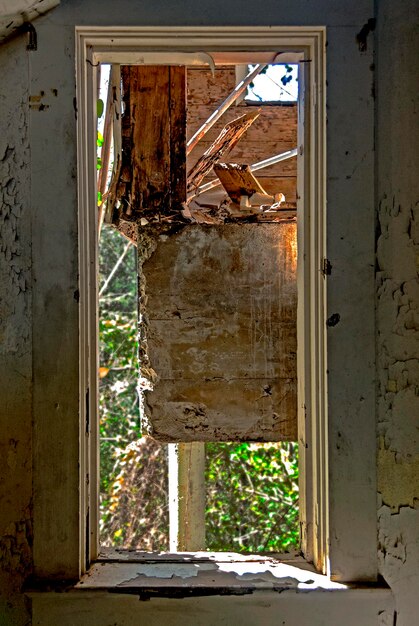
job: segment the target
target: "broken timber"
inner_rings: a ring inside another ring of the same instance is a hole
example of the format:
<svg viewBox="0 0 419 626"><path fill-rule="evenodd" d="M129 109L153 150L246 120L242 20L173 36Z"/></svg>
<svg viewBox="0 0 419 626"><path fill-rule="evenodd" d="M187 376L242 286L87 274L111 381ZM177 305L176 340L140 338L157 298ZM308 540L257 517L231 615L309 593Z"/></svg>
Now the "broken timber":
<svg viewBox="0 0 419 626"><path fill-rule="evenodd" d="M190 139L187 143L187 155L189 155L193 149L224 113L240 96L250 84L252 80L268 65L260 64L254 67L242 81L238 83L235 88L224 101L211 115Z"/></svg>
<svg viewBox="0 0 419 626"><path fill-rule="evenodd" d="M211 146L205 152L192 168L188 174L187 183L187 188L188 192L195 190L199 185L205 176L210 173L213 167L220 159L225 154L232 150L243 135L260 114L260 109L246 114L234 120L226 125Z"/></svg>
<svg viewBox="0 0 419 626"><path fill-rule="evenodd" d="M229 196L235 203L240 204L242 196L250 197L257 192L268 197L264 189L253 175L249 165L245 164L225 163L219 163L214 166L214 171L218 177Z"/></svg>

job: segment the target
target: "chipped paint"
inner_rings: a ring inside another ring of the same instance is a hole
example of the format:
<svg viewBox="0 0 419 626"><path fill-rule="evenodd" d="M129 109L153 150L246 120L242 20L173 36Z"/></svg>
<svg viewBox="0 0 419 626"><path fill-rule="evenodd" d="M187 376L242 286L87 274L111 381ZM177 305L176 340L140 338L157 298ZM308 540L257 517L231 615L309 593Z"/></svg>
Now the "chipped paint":
<svg viewBox="0 0 419 626"><path fill-rule="evenodd" d="M412 77L416 75L419 57L414 24L419 17L417 1L380 0L376 5L377 77L376 121L378 157L376 162L378 234L377 313L377 406L379 437L379 570L393 589L398 608L385 611L378 601L373 613L362 604L371 591L343 593L347 600L328 593L306 602L306 595L278 594L256 592L242 598L189 599L142 603L134 596L107 594L44 593L33 599L34 624L45 626L83 626L88 623L161 624L163 614L173 624L218 623L221 614L227 623L258 624L278 623L278 614L286 626L297 623L323 626L326 613L332 624L376 624L383 626L413 626L418 617L419 510L413 487L417 456L417 301L418 242L419 238L417 156L417 86ZM57 222L76 235L76 228L67 215L75 215L75 194L70 172L75 149L66 102L70 103L72 124L77 110L74 89L74 22L95 23L99 4L95 1L73 3L65 1L47 20L39 20L39 51L27 53L25 36L0 47L0 75L6 77L7 90L1 92L0 145L0 286L1 290L0 323L2 390L6 419L1 418L0 484L0 527L2 558L0 565L0 615L4 622L22 626L30 623L24 596L15 594L31 565L30 500L32 486L31 431L32 330L31 303L31 212L28 201L29 161L26 108L30 93L39 93L40 84L59 89L60 99L50 94L50 110L33 114L50 122L50 135L45 126L37 129L38 153L53 148L46 167L41 158L34 162L32 172L39 177L38 191L51 183L64 200L55 206ZM352 153L364 131L345 96L344 84L352 67L351 50L356 52L355 33L371 16L372 2L314 2L308 0L301 15L301 3L272 3L271 24L325 23L328 28L329 120L329 204L328 243L331 248L341 246L348 255L347 242L368 207L364 187L355 185L364 164L349 181L338 179L333 168L340 167L339 151ZM162 2L153 5L131 3L129 24L186 22L181 9ZM211 14L212 23L260 23L259 7L244 1L241 15L235 15L236 4L216 1ZM56 275L67 287L77 265L77 246L71 251L67 241L60 251L63 261ZM103 0L99 9L103 25L121 23L120 10L110 0ZM208 23L201 2L191 3L186 20L191 25ZM351 279L341 273L343 256L332 250L333 270L330 292L336 294L333 281ZM355 77L361 91L352 97L352 105L366 97L363 71L358 68ZM350 127L349 146L334 143L333 131L337 130ZM53 157L59 152L52 133L62 141L63 128L67 146L61 162ZM54 394L65 380L60 370L54 380L44 378ZM347 388L362 383L353 370L347 374ZM44 395L38 412L43 418L49 397ZM43 212L37 207L39 217L45 222L49 204ZM44 297L45 285L38 287L38 302ZM65 327L71 337L78 335L71 324ZM332 342L344 324L329 333ZM68 357L68 366L72 369L75 352ZM32 224L40 239L39 220ZM350 31L350 43L345 47L345 32ZM346 400L344 389L336 401ZM369 51L374 37L368 35ZM18 441L15 452L10 440ZM52 369L46 359L48 376ZM361 607L362 617L353 607ZM31 54L31 69L26 61ZM343 195L350 199L345 206ZM337 99L337 83L341 92Z"/></svg>
<svg viewBox="0 0 419 626"><path fill-rule="evenodd" d="M344 591L350 589L347 585L331 581L329 577L319 574L309 565L300 566L268 558L251 561L239 560L209 559L206 555L198 559L179 555L177 562L165 561L164 554L153 563L129 563L103 562L92 567L76 586L77 589L102 589L111 588L137 590L138 594L142 588L154 589L156 593L169 587L176 596L176 589L184 588L186 584L199 595L202 590L223 588L227 594L229 587L234 594L237 590L275 589L279 590L289 589L309 591L320 590L337 590Z"/></svg>
<svg viewBox="0 0 419 626"><path fill-rule="evenodd" d="M378 464L380 471L378 477L378 490L381 496L383 504L389 507L392 513L398 513L401 507L409 506L413 508L418 503L419 463L419 454L412 456L407 454L407 458L400 458L401 455L396 453L396 451L384 448L384 439L380 437L380 443L378 453Z"/></svg>
<svg viewBox="0 0 419 626"><path fill-rule="evenodd" d="M32 508L31 504L32 430L31 402L32 378L31 327L31 248L30 233L31 223L28 196L30 154L29 150L27 109L28 91L28 62L25 50L25 42L16 40L4 46L6 53L0 54L0 75L6 78L7 88L1 90L0 99L1 112L0 121L0 375L2 394L0 411L0 622L6 624L27 624L28 616L24 596L20 595L23 582L32 569Z"/></svg>
<svg viewBox="0 0 419 626"><path fill-rule="evenodd" d="M418 168L417 146L419 141L419 126L416 88L410 84L411 73L418 71L419 62L417 34L414 24L419 18L418 4L409 0L400 5L389 0L380 3L377 27L377 34L382 44L380 51L377 79L377 113L380 124L377 137L378 190L377 276L377 318L378 422L379 560L380 572L393 589L396 600L393 625L410 626L418 621L419 603L417 591L419 587L419 420L419 283L418 279L419 239L419 181L414 173ZM406 57L413 59L412 63L406 64ZM395 47L391 41L399 41Z"/></svg>

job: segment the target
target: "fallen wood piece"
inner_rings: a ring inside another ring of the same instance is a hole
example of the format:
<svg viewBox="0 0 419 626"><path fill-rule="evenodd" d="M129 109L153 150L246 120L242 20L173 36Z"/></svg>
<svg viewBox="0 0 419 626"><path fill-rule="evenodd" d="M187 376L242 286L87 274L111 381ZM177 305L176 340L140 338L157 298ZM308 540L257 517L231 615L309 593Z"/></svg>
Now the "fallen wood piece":
<svg viewBox="0 0 419 626"><path fill-rule="evenodd" d="M187 188L188 192L195 190L203 179L212 169L222 156L233 148L247 130L260 114L260 108L256 111L248 113L234 120L225 126L219 135L210 147L206 151L192 168L188 174L187 182Z"/></svg>
<svg viewBox="0 0 419 626"><path fill-rule="evenodd" d="M293 149L251 165L250 168L252 172L261 169L268 167L277 163L291 158L297 155L297 148ZM221 185L221 181L216 179L199 187L192 195L188 196L188 202L197 195L200 195L216 187Z"/></svg>
<svg viewBox="0 0 419 626"><path fill-rule="evenodd" d="M265 204L269 196L251 172L250 165L245 164L227 163L217 163L214 167L214 171L226 191L233 202L240 205L242 196L250 197L257 193L265 196Z"/></svg>
<svg viewBox="0 0 419 626"><path fill-rule="evenodd" d="M224 101L211 115L188 141L187 144L187 156L191 153L193 149L212 127L229 107L235 102L253 80L267 65L263 64L259 64L252 70L248 74L235 88Z"/></svg>

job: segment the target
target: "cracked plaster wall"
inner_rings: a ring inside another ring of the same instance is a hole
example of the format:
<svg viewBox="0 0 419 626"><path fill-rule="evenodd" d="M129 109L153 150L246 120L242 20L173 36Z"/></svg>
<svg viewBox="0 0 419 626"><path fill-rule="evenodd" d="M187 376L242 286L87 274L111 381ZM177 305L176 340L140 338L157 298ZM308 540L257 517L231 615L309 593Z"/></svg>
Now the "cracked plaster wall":
<svg viewBox="0 0 419 626"><path fill-rule="evenodd" d="M31 93L58 88L60 92L54 116L32 125L31 136L36 152L33 168L39 175L30 199L28 101L29 62L25 36L0 47L0 76L5 77L0 90L0 371L2 386L0 429L0 624L29 624L24 597L19 592L23 577L31 571L32 472L32 296L36 306L38 389L38 419L47 417L62 433L78 406L73 392L77 389L77 311L73 295L77 287L77 260L74 173L75 152L74 97L74 23L168 23L195 23L218 23L213 3L183 1L183 13L159 0L152 8L124 1L116 10L113 3L103 2L99 13L97 2L67 1L39 22L39 51L32 57L36 72L31 75ZM377 412L378 416L379 559L380 571L394 591L397 606L393 624L411 626L418 621L419 512L417 499L418 467L418 364L417 329L418 205L417 148L419 144L417 111L418 39L418 0L396 3L391 0L376 1L376 117L377 294L376 303ZM292 6L267 0L264 14L243 11L243 2L233 0L224 7L223 20L266 23L266 14L275 24L289 16L287 23L328 23L330 40L336 45L347 31L348 48L360 26L371 16L371 4L298 2ZM31 203L38 213L32 222L46 224L53 206L60 216L52 228L60 250L39 226L35 231L38 290L31 294ZM67 329L59 344L50 330L51 318L58 329ZM74 450L68 450L53 431L59 445L56 453L73 458ZM50 357L58 351L66 354L66 368ZM48 334L47 351L41 340L40 328ZM48 480L65 484L65 477L48 476ZM53 309L48 319L44 316L47 305ZM54 201L58 189L61 198L59 207ZM64 401L56 404L57 388ZM351 228L357 227L348 211Z"/></svg>
<svg viewBox="0 0 419 626"><path fill-rule="evenodd" d="M377 225L377 341L378 429L379 561L380 571L395 593L396 604L395 623L399 626L412 626L418 620L419 558L419 283L419 183L418 172L419 118L417 77L419 70L419 2L412 0L401 3L385 0L378 3L376 92L377 96L377 150L376 159L378 220Z"/></svg>
<svg viewBox="0 0 419 626"><path fill-rule="evenodd" d="M23 580L31 572L32 550L32 447L31 438L32 426L31 403L32 381L31 264L31 227L28 180L29 176L28 101L28 58L23 37L5 45L0 56L0 76L14 77L6 84L2 81L0 92L0 344L0 368L1 390L0 415L0 624L26 623L28 618L24 598L20 593Z"/></svg>

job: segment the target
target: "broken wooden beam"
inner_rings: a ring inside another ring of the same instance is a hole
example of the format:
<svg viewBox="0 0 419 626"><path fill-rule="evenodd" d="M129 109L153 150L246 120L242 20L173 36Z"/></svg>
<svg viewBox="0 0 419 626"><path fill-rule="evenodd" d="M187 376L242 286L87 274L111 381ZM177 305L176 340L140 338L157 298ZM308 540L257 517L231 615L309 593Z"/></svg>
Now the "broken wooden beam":
<svg viewBox="0 0 419 626"><path fill-rule="evenodd" d="M253 172L270 166L282 161L287 160L297 155L297 148L284 152L254 164L250 165L250 170ZM188 196L188 202L194 197L202 194L216 187L221 185L221 181L216 179L205 184L200 186L195 192Z"/></svg>
<svg viewBox="0 0 419 626"><path fill-rule="evenodd" d="M240 81L233 91L229 95L187 142L187 156L191 153L193 149L224 113L240 96L250 84L253 80L267 65L263 64L260 64L255 66L242 81Z"/></svg>
<svg viewBox="0 0 419 626"><path fill-rule="evenodd" d="M255 120L259 117L261 110L250 112L234 120L226 125L216 139L191 169L187 178L187 192L195 190L203 179L212 169L222 156L232 150L243 135Z"/></svg>

